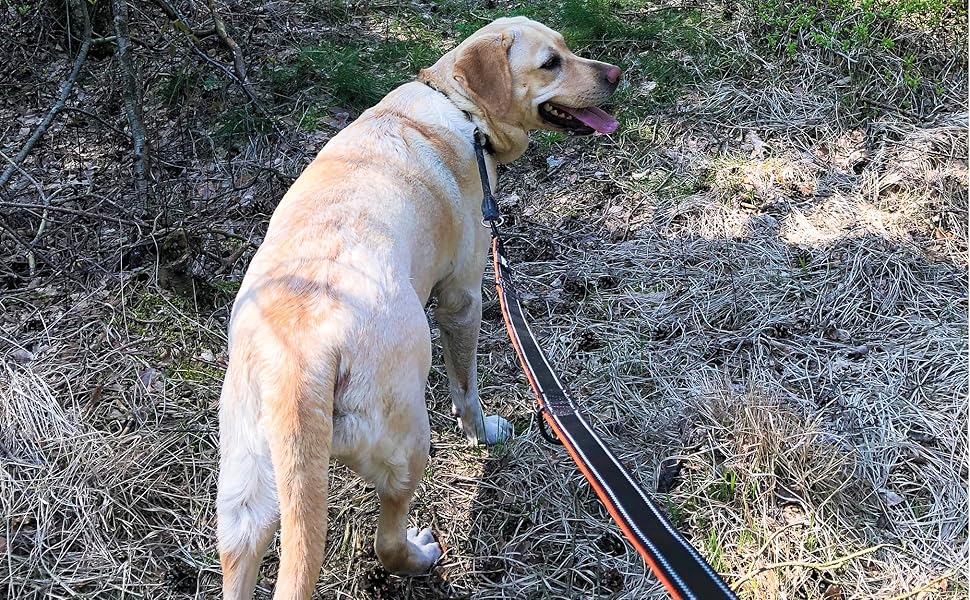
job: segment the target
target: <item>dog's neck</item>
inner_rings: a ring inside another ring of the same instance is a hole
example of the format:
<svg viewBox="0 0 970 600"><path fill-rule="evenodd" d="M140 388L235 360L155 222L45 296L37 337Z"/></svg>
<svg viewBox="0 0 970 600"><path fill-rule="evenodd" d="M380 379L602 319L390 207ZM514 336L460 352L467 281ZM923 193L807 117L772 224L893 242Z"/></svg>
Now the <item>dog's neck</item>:
<svg viewBox="0 0 970 600"><path fill-rule="evenodd" d="M522 129L511 124L497 122L467 98L457 86L448 85L434 76L430 69L425 69L420 72L417 80L444 96L450 102L465 114L468 118L482 133L486 139L485 151L492 155L498 163L507 163L515 160L525 152L529 142L528 133Z"/></svg>
<svg viewBox="0 0 970 600"><path fill-rule="evenodd" d="M482 131L481 135L484 137L484 141L483 148L485 153L491 155L495 154L495 150L488 135L478 127L478 125L472 115L472 114L458 106L447 93L441 90L430 81L426 80L421 80L419 77L419 82L423 83L436 92L442 95L447 100L457 107L473 125L476 125L476 131Z"/></svg>

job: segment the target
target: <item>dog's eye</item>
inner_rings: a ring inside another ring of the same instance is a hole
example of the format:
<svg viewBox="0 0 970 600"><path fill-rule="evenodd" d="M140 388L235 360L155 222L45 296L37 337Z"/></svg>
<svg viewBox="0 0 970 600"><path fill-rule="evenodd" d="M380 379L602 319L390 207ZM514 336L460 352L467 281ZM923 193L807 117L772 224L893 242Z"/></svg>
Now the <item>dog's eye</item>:
<svg viewBox="0 0 970 600"><path fill-rule="evenodd" d="M561 58L557 55L552 55L539 67L542 69L551 70L555 69L559 67L561 63Z"/></svg>

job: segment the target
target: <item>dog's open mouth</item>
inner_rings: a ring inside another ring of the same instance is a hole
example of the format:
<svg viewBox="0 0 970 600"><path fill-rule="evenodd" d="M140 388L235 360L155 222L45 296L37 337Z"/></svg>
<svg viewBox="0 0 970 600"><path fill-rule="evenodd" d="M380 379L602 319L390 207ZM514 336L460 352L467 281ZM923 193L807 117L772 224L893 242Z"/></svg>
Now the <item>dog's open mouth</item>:
<svg viewBox="0 0 970 600"><path fill-rule="evenodd" d="M579 135L588 135L596 132L606 134L614 132L618 127L618 121L609 113L597 107L574 108L548 102L544 102L538 109L539 114L543 120L559 128L563 129L568 133Z"/></svg>

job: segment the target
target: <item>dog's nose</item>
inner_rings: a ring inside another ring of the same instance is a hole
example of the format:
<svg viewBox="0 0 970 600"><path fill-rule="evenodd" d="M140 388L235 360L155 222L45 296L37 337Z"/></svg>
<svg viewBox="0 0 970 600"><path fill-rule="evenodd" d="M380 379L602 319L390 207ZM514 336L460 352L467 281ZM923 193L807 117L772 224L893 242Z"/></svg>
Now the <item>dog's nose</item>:
<svg viewBox="0 0 970 600"><path fill-rule="evenodd" d="M618 67L610 65L612 66L608 67L605 73L605 77L610 84L616 85L620 80L622 73Z"/></svg>

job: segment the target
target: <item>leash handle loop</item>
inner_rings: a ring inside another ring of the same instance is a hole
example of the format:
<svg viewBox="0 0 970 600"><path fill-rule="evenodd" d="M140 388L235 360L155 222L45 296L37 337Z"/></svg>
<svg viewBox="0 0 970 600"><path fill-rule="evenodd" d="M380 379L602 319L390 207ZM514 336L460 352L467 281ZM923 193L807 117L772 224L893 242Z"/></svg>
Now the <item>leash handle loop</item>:
<svg viewBox="0 0 970 600"><path fill-rule="evenodd" d="M546 410L545 406L537 405L535 414L538 421L538 429L541 436L549 445L564 446L563 442L550 430L550 426L546 421L544 414Z"/></svg>

